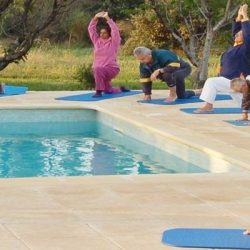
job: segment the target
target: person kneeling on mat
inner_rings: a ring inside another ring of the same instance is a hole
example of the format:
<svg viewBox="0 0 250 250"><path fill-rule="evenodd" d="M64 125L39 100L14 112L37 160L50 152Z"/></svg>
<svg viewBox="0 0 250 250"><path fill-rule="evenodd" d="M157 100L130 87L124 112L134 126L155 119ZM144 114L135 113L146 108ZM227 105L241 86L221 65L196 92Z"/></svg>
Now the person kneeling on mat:
<svg viewBox="0 0 250 250"><path fill-rule="evenodd" d="M92 97L101 97L103 92L109 94L115 93L126 92L130 91L129 89L123 86L119 87L113 87L111 81L119 74L120 70L118 63L117 64L118 51L120 47L121 39L119 29L115 22L109 17L108 12L103 11L96 14L92 19L89 24L88 29L89 34L94 47L94 59L92 68L95 80L95 86L96 92ZM102 19L106 20L106 26L102 27L99 32L97 28L98 20Z"/></svg>
<svg viewBox="0 0 250 250"><path fill-rule="evenodd" d="M140 82L143 84L144 100L151 100L152 88L152 82L159 79L165 82L169 86L170 92L169 96L167 97L165 101L170 102L174 101L178 98L182 99L189 98L198 94L191 90L185 91L185 79L191 72L191 66L186 62L181 59L173 52L168 50L160 49L151 49L144 47L136 47L133 53L136 58L140 61Z"/></svg>

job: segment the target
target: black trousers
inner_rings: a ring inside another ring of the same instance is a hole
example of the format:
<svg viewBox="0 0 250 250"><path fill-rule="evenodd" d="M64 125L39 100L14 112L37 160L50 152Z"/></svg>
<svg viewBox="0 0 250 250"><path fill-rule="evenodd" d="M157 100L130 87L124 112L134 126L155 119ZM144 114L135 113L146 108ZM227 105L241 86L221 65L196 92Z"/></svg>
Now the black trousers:
<svg viewBox="0 0 250 250"><path fill-rule="evenodd" d="M145 95L151 95L152 93L152 82L148 83L143 83L143 91Z"/></svg>
<svg viewBox="0 0 250 250"><path fill-rule="evenodd" d="M195 95L194 91L188 90L187 92L185 89L185 78L191 73L191 69L192 70L190 65L184 61L181 60L180 63L180 68L179 68L172 72L169 72L167 71L159 76L159 80L160 79L165 82L169 87L173 87L176 86L176 93L178 98L181 99L189 98Z"/></svg>

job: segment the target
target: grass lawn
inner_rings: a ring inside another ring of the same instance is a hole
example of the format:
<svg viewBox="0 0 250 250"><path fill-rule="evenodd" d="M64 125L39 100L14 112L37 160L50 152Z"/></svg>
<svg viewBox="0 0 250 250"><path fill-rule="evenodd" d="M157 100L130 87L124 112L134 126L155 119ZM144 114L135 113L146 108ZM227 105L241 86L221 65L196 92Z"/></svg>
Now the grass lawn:
<svg viewBox="0 0 250 250"><path fill-rule="evenodd" d="M79 70L84 63L88 64L92 63L92 50L89 48L77 48L73 47L69 48L60 46L40 46L32 49L28 55L28 60L25 62L21 62L18 64L11 64L0 73L0 81L8 84L19 85L24 85L30 88L28 90L79 90L86 89L85 85L78 80ZM113 85L125 85L132 89L141 89L141 85L139 82L139 74L138 70L139 64L137 60L132 56L124 56L121 51L119 58L119 62L121 69L121 71L117 78L113 80ZM159 82L154 83L154 89L167 89L166 84ZM213 59L214 63L212 63L213 67L210 69L214 72L218 64L216 59ZM187 88L192 88L191 79L187 78Z"/></svg>

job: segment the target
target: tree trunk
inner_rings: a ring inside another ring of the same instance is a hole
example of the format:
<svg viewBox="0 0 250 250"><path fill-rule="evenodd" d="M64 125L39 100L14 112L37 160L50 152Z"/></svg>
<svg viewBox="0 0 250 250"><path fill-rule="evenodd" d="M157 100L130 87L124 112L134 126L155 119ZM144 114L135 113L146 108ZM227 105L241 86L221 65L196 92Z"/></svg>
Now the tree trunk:
<svg viewBox="0 0 250 250"><path fill-rule="evenodd" d="M214 35L213 28L211 22L208 22L207 24L207 28L205 41L203 50L202 54L202 58L200 59L199 64L197 70L196 79L197 86L194 86L199 88L203 87L204 83L208 77L209 55L210 56L211 49Z"/></svg>
<svg viewBox="0 0 250 250"><path fill-rule="evenodd" d="M69 8L76 0L53 0L53 3L48 5L48 10L43 16L38 18L32 11L34 9L39 9L39 1L31 0L22 1L23 6L20 10L21 21L16 20L21 22L21 24L15 24L14 27L20 25L21 29L19 29L16 36L16 40L8 43L4 49L4 52L0 56L0 71L7 67L9 64L14 62L17 63L21 60L25 61L27 53L31 48L33 44L35 39L48 27L63 14L67 12ZM0 17L2 21L3 17L1 15L5 10L7 12L13 0L0 0ZM32 21L34 21L34 25L31 25Z"/></svg>

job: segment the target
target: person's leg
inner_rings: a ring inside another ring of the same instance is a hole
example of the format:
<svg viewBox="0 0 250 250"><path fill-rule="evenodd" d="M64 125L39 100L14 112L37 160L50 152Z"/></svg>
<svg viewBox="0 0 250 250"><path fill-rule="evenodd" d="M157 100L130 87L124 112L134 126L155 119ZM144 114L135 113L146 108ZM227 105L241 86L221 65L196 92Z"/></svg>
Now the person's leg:
<svg viewBox="0 0 250 250"><path fill-rule="evenodd" d="M107 67L106 65L105 70L105 75L104 79L105 83L105 87L104 92L107 93L117 93L121 92L121 88L119 87L113 87L111 82L113 78L114 79L117 76L120 70L118 69L120 68L111 67Z"/></svg>
<svg viewBox="0 0 250 250"><path fill-rule="evenodd" d="M143 88L144 96L144 100L148 100L147 101L151 100L152 88L152 82L148 82L150 83L144 83L142 84Z"/></svg>
<svg viewBox="0 0 250 250"><path fill-rule="evenodd" d="M185 79L191 72L191 66L187 63L182 61L181 64L181 68L174 73L176 81L176 93L178 98L180 99L184 99L189 98L193 96L195 96L195 92L192 90L185 91Z"/></svg>
<svg viewBox="0 0 250 250"><path fill-rule="evenodd" d="M187 90L186 92L185 87L185 77L183 77L183 73L181 72L177 72L175 73L176 75L176 93L178 98L181 99L186 99L196 95L194 91L192 90Z"/></svg>
<svg viewBox="0 0 250 250"><path fill-rule="evenodd" d="M166 72L161 75L160 75L159 79L160 79L166 83L168 85L169 89L169 95L166 99L167 102L175 101L177 99L176 86L176 79L174 74L172 73Z"/></svg>
<svg viewBox="0 0 250 250"><path fill-rule="evenodd" d="M176 93L178 98L180 99L184 99L186 98L185 91L185 84L184 77L181 75L183 75L181 70L179 71L177 71L174 73L176 81Z"/></svg>
<svg viewBox="0 0 250 250"><path fill-rule="evenodd" d="M94 66L93 71L95 82L95 90L98 91L104 91L105 87L105 83L104 79L105 75L105 68L103 67L95 67Z"/></svg>
<svg viewBox="0 0 250 250"><path fill-rule="evenodd" d="M176 86L172 86L174 87L169 87L169 95L166 99L165 101L168 102L172 102L176 100L177 99Z"/></svg>
<svg viewBox="0 0 250 250"><path fill-rule="evenodd" d="M226 92L230 93L231 92L230 85L230 80L226 78L222 77L211 77L213 78L208 78L204 85L200 98L201 100L205 101L205 105L201 108L196 111L198 113L203 112L207 112L212 110L213 108L213 104L215 100L216 96L218 92Z"/></svg>
<svg viewBox="0 0 250 250"><path fill-rule="evenodd" d="M181 61L181 68L176 71L172 73L167 72L162 75L161 78L166 82L169 87L170 91L169 97L165 100L168 101L173 101L177 99L178 98L182 99L187 98L189 98L195 95L195 92L193 91L185 91L185 77L187 77L191 72L191 66L187 63L183 61Z"/></svg>
<svg viewBox="0 0 250 250"><path fill-rule="evenodd" d="M119 68L109 67L105 66L107 67L97 67L93 68L93 70L95 81L95 86L96 92L95 96L101 96L102 91L106 92L107 93L114 93L121 92L120 88L113 88L111 84L111 80L119 73Z"/></svg>

